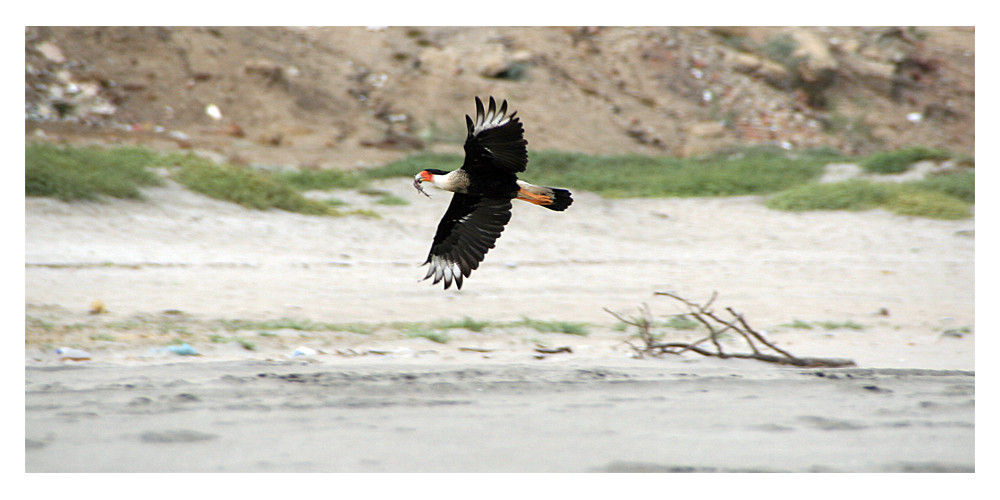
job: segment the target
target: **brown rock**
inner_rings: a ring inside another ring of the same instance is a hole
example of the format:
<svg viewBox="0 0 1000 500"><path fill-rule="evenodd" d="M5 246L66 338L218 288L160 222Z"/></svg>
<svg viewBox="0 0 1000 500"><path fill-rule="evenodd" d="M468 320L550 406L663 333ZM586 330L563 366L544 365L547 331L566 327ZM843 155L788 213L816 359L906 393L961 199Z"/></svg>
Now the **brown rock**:
<svg viewBox="0 0 1000 500"><path fill-rule="evenodd" d="M284 78L283 71L280 65L272 61L263 59L258 59L249 61L244 64L244 71L248 74L254 74L262 76L269 82L276 82L280 81Z"/></svg>
<svg viewBox="0 0 1000 500"><path fill-rule="evenodd" d="M741 72L752 73L761 68L762 64L761 58L754 55L742 52L730 52L726 54L726 59L734 69Z"/></svg>
<svg viewBox="0 0 1000 500"><path fill-rule="evenodd" d="M812 31L798 30L792 32L792 36L799 45L792 54L793 58L800 58L804 61L798 65L799 76L806 82L818 82L828 80L838 68L838 63L831 53L825 40Z"/></svg>
<svg viewBox="0 0 1000 500"><path fill-rule="evenodd" d="M60 48L51 42L46 41L35 47L47 59L51 62L58 64L62 64L66 62L66 59Z"/></svg>
<svg viewBox="0 0 1000 500"><path fill-rule="evenodd" d="M687 136L681 149L681 155L686 157L711 153L723 148L732 144L732 140L726 136L726 129L723 123L715 121L701 122L693 124L688 127Z"/></svg>
<svg viewBox="0 0 1000 500"><path fill-rule="evenodd" d="M792 83L792 73L783 65L767 59L762 59L760 67L756 70L755 74L759 75L764 81L773 87L780 89L787 89L791 87Z"/></svg>
<svg viewBox="0 0 1000 500"><path fill-rule="evenodd" d="M703 138L713 138L722 137L725 133L725 126L722 122L716 121L708 121L706 122L701 122L690 125L688 131L688 135L692 137Z"/></svg>

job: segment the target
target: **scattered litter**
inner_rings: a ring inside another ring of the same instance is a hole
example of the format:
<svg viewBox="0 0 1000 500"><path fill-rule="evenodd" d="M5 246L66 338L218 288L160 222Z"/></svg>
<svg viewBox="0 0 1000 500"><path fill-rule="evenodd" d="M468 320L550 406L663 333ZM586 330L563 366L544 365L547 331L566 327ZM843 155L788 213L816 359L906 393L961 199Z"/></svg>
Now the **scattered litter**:
<svg viewBox="0 0 1000 500"><path fill-rule="evenodd" d="M967 332L961 329L948 329L944 331L939 335L943 338L963 338Z"/></svg>
<svg viewBox="0 0 1000 500"><path fill-rule="evenodd" d="M91 360L91 354L85 351L68 347L57 348L56 351L62 361L63 360L80 361Z"/></svg>
<svg viewBox="0 0 1000 500"><path fill-rule="evenodd" d="M290 357L308 357L317 355L318 351L309 347L301 346L294 350L290 355Z"/></svg>
<svg viewBox="0 0 1000 500"><path fill-rule="evenodd" d="M90 112L101 115L108 116L114 115L118 108L112 104L104 102L94 104L90 109Z"/></svg>
<svg viewBox="0 0 1000 500"><path fill-rule="evenodd" d="M874 393L891 393L894 392L890 389L883 388L875 385L867 385L862 388Z"/></svg>
<svg viewBox="0 0 1000 500"><path fill-rule="evenodd" d="M368 80L372 85L372 86L376 88L380 88L384 85L387 80L388 76L383 73L378 74L369 76Z"/></svg>
<svg viewBox="0 0 1000 500"><path fill-rule="evenodd" d="M190 136L189 136L183 132L177 130L173 130L167 134L171 138L177 140L185 141L190 140Z"/></svg>
<svg viewBox="0 0 1000 500"><path fill-rule="evenodd" d="M99 299L94 299L91 303L89 311L89 314L104 314L108 312L103 301Z"/></svg>
<svg viewBox="0 0 1000 500"><path fill-rule="evenodd" d="M64 64L67 60L60 48L51 42L45 41L35 47L45 58L54 63L59 64Z"/></svg>
<svg viewBox="0 0 1000 500"><path fill-rule="evenodd" d="M179 345L172 345L167 347L167 350L172 353L179 355L190 356L196 356L201 355L200 353L187 343L184 343Z"/></svg>
<svg viewBox="0 0 1000 500"><path fill-rule="evenodd" d="M906 119L912 123L919 123L922 121L923 117L922 113L917 112L913 112L906 115Z"/></svg>
<svg viewBox="0 0 1000 500"><path fill-rule="evenodd" d="M217 105L213 104L208 104L205 109L205 113L210 117L215 120L222 120L222 114L220 109Z"/></svg>

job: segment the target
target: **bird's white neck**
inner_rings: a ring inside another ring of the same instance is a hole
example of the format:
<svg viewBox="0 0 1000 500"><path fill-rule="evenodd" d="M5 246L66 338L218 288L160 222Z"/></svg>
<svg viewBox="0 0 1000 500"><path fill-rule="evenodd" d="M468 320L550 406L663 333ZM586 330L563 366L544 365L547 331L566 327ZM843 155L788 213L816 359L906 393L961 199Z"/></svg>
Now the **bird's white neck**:
<svg viewBox="0 0 1000 500"><path fill-rule="evenodd" d="M452 192L464 192L468 186L469 182L467 173L460 168L446 174L433 175L431 182L436 188Z"/></svg>

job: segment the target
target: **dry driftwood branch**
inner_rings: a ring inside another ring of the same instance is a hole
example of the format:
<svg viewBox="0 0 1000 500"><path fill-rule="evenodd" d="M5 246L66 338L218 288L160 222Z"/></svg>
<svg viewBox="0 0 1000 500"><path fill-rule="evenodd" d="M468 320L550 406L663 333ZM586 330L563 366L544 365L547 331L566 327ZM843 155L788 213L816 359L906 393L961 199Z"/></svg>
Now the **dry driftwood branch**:
<svg viewBox="0 0 1000 500"><path fill-rule="evenodd" d="M653 331L654 323L648 303L639 308L639 317L627 318L606 308L604 310L627 325L635 326L638 330L638 337L642 344L638 346L626 340L625 342L641 357L645 355L680 354L689 351L708 357L749 359L801 367L831 367L854 366L853 360L838 358L797 357L777 346L751 327L743 315L728 307L724 309L733 317L729 319L721 318L710 308L717 298L717 293L713 291L711 297L703 304L696 303L670 292L654 292L658 296L667 296L684 304L689 311L685 314L704 326L708 332L707 336L690 343L676 342L660 342ZM720 335L732 330L743 339L751 352L731 353L725 351L719 339ZM711 341L713 350L699 346L707 341ZM769 348L773 353L764 352ZM755 341L763 346L759 348Z"/></svg>

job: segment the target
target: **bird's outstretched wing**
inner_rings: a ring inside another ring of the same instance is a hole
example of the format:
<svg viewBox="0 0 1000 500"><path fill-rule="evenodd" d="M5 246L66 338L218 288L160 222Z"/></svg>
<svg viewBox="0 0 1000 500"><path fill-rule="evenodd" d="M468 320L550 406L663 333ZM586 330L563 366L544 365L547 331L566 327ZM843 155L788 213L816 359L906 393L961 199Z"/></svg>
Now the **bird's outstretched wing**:
<svg viewBox="0 0 1000 500"><path fill-rule="evenodd" d="M511 216L511 200L484 197L459 193L455 193L447 211L440 222L425 264L430 264L429 270L424 279L434 277L434 285L443 280L445 289L449 288L453 281L461 289L463 277L467 277L477 268L487 252L493 247Z"/></svg>
<svg viewBox="0 0 1000 500"><path fill-rule="evenodd" d="M482 101L476 96L477 112L475 122L470 116L466 115L468 134L464 147L466 156L463 168L470 171L486 168L497 169L512 173L523 172L527 165L527 142L523 136L523 127L515 112L507 116L507 101L503 101L499 109L497 109L495 100L490 96L488 108L484 108Z"/></svg>

